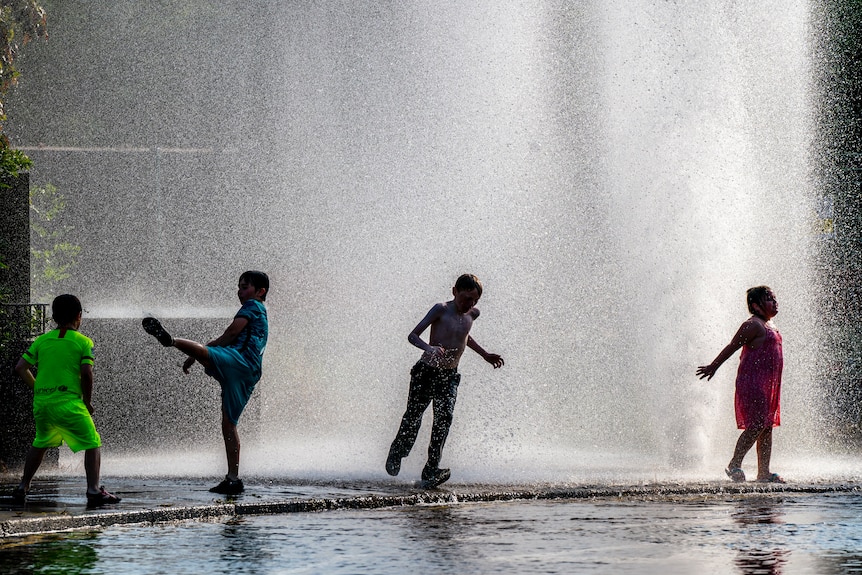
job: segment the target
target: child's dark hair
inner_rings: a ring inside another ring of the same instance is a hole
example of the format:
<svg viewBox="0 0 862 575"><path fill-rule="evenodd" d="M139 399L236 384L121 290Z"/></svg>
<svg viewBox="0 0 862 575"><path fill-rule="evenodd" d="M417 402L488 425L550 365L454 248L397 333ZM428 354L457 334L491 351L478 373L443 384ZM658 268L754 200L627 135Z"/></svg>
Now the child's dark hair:
<svg viewBox="0 0 862 575"><path fill-rule="evenodd" d="M766 301L766 297L772 290L768 286L763 285L759 286L753 287L747 290L747 304L749 312L754 315L761 316L753 307L756 304L762 307Z"/></svg>
<svg viewBox="0 0 862 575"><path fill-rule="evenodd" d="M54 321L59 325L69 324L77 319L78 314L82 312L82 304L76 296L69 294L63 294L55 298L52 303L52 316Z"/></svg>
<svg viewBox="0 0 862 575"><path fill-rule="evenodd" d="M243 273L239 278L239 282L245 281L254 287L256 290L261 289L265 290L260 300L265 301L268 293L270 284L267 274L261 271L250 270Z"/></svg>
<svg viewBox="0 0 862 575"><path fill-rule="evenodd" d="M456 291L463 291L475 289L477 290L479 296L481 297L483 289L481 281L474 275L470 274L462 274L457 280L454 287Z"/></svg>

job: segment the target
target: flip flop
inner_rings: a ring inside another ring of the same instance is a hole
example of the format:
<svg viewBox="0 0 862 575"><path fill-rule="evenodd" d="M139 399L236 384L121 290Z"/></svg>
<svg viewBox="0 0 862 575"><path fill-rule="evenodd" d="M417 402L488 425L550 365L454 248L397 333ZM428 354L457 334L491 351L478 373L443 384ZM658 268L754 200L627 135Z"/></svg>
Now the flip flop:
<svg viewBox="0 0 862 575"><path fill-rule="evenodd" d="M724 469L726 474L733 482L745 482L746 478L744 472L741 468L728 468Z"/></svg>
<svg viewBox="0 0 862 575"><path fill-rule="evenodd" d="M784 484L787 482L776 473L771 473L768 477L761 479L757 479L756 482L761 483L771 483Z"/></svg>
<svg viewBox="0 0 862 575"><path fill-rule="evenodd" d="M120 502L121 498L114 495L106 491L102 485L98 493L94 494L86 493L88 508L100 507L107 504L115 504Z"/></svg>

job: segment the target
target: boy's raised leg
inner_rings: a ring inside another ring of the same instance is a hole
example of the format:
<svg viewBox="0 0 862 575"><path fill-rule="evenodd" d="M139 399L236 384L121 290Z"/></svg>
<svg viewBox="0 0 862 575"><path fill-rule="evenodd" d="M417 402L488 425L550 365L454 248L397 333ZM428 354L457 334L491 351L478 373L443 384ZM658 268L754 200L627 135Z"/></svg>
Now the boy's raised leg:
<svg viewBox="0 0 862 575"><path fill-rule="evenodd" d="M210 355L207 346L195 341L177 338L173 340L173 346L185 354L199 363L206 368L210 367L209 359Z"/></svg>
<svg viewBox="0 0 862 575"><path fill-rule="evenodd" d="M209 367L209 352L206 346L200 343L191 340L181 339L174 339L164 328L157 318L147 317L142 320L142 325L145 331L157 339L165 347L175 347L179 350L205 367Z"/></svg>

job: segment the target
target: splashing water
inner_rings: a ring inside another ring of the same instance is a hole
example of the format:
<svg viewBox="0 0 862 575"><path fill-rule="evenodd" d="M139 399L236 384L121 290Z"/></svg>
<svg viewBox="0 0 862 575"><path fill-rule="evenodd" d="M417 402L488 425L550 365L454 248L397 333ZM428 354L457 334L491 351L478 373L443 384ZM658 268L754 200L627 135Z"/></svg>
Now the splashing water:
<svg viewBox="0 0 862 575"><path fill-rule="evenodd" d="M68 26L106 25L145 12L170 24L155 43L149 26L130 33L137 46L99 52L97 66L136 70L100 85L91 98L103 115L128 120L58 142L36 124L14 123L19 142L56 142L60 149L33 149L34 178L61 186L84 253L74 276L59 288L79 294L93 317L223 317L225 326L234 309L234 285L241 271L258 268L271 273L270 340L254 416L256 432L244 442L244 469L263 474L378 475L406 401L409 368L419 355L405 336L435 302L446 300L459 273L474 272L486 285L473 335L485 348L506 357L506 368L494 371L469 350L462 362L463 381L445 458L467 480L554 480L714 476L725 464L736 437L732 406L735 358L708 384L695 379L695 368L712 360L746 317L745 288L764 283L773 286L782 307L776 323L785 339L784 424L776 434L775 462L799 469L820 446L813 330L810 216L813 194L806 163L811 136L805 2L768 2L750 6L642 0L579 4L551 1L384 8L340 3L307 6L225 7L193 15L157 13L162 8L121 1L108 13L87 12L79 23L58 5L51 41L64 45ZM203 376L153 375L152 364L180 363L141 334L114 342L108 330L101 345L130 349L105 385L137 385L148 377L164 387L211 386ZM152 472L208 472L219 465L218 404L213 392L198 406L210 452L185 445L148 445L176 455L146 466ZM159 417L157 408L105 409L105 420L123 411L123 422ZM127 94L142 80L161 98L127 98L110 98L111 89ZM427 422L404 471L418 471L427 441ZM50 75L64 60L35 53ZM35 78L18 93L25 104L38 86ZM45 114L71 114L55 102ZM192 26L213 34L183 35ZM126 472L142 463L129 454ZM222 27L243 41L227 42ZM187 334L207 341L213 333ZM222 10L236 18L227 27Z"/></svg>

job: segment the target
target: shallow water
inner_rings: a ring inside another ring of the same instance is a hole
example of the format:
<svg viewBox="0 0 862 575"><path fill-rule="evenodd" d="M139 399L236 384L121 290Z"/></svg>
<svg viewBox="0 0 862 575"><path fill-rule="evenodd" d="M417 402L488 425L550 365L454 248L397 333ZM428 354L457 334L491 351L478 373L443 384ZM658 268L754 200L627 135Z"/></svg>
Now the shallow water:
<svg viewBox="0 0 862 575"><path fill-rule="evenodd" d="M113 527L97 532L46 535L2 543L0 562L4 573L277 573L403 573L411 570L423 573L648 573L833 574L862 573L862 495L852 494L790 494L703 497L495 502L241 517L209 522Z"/></svg>

